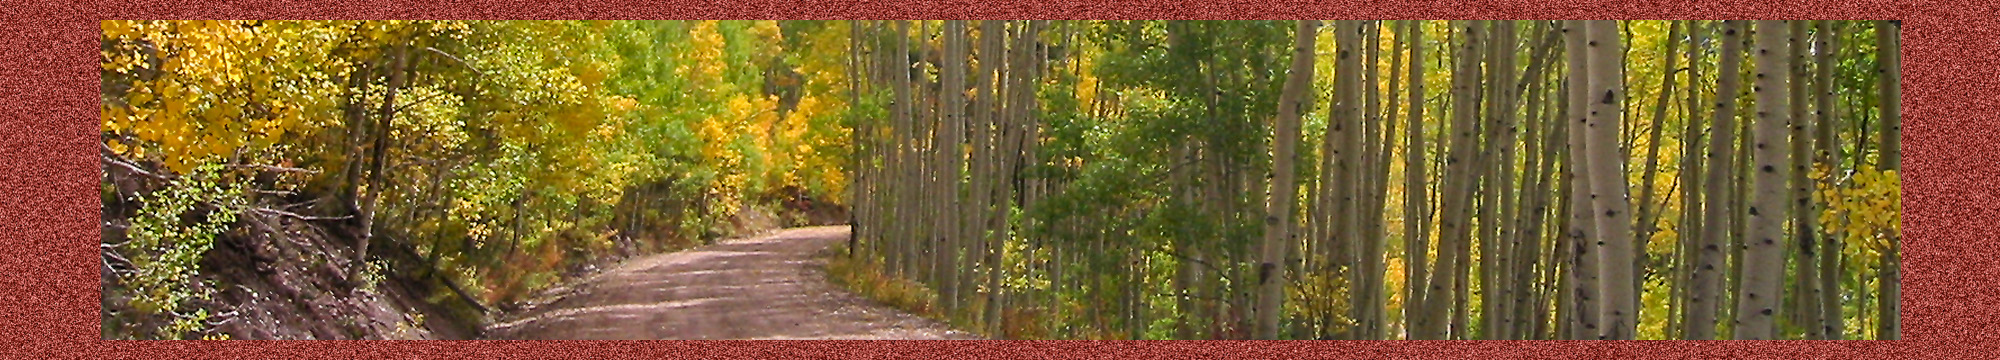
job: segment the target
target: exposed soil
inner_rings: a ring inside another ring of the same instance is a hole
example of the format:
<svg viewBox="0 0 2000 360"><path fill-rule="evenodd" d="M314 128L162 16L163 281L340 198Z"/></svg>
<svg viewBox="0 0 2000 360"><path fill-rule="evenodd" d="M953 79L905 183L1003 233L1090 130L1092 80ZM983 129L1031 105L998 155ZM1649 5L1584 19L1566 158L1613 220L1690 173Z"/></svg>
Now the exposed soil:
<svg viewBox="0 0 2000 360"><path fill-rule="evenodd" d="M397 276L386 276L372 286L357 287L345 274L353 257L352 246L335 242L346 237L328 233L325 227L281 217L245 213L239 217L246 225L218 236L213 249L206 253L201 263L203 282L198 286L215 291L212 300L196 300L200 306L215 312L206 322L214 325L214 333L236 339L469 339L471 331L441 307L425 302L420 295L435 291L422 283ZM103 338L122 339L147 336L150 329L166 325L156 319L135 317L129 302L130 290L113 275L114 265L108 260L103 267ZM122 242L126 219L107 216L104 225L106 243ZM139 321L144 327L116 326ZM107 205L107 213L125 209ZM130 271L126 265L117 270Z"/></svg>
<svg viewBox="0 0 2000 360"><path fill-rule="evenodd" d="M596 275L542 292L520 311L488 324L485 334L494 339L977 339L973 334L952 330L940 323L877 304L827 283L822 253L832 245L846 240L849 229L845 225L788 229L749 238L732 240L679 252L632 259Z"/></svg>

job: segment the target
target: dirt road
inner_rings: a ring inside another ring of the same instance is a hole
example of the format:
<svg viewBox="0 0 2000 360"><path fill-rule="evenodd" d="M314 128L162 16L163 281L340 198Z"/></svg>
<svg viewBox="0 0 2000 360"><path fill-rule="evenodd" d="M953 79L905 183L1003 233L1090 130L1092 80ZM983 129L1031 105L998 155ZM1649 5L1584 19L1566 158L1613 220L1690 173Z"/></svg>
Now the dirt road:
<svg viewBox="0 0 2000 360"><path fill-rule="evenodd" d="M943 324L879 305L828 284L818 253L847 238L847 226L788 229L752 238L732 240L680 252L633 259L595 276L545 293L539 305L512 317L500 319L486 329L489 338L498 339L977 339L973 334L948 329Z"/></svg>

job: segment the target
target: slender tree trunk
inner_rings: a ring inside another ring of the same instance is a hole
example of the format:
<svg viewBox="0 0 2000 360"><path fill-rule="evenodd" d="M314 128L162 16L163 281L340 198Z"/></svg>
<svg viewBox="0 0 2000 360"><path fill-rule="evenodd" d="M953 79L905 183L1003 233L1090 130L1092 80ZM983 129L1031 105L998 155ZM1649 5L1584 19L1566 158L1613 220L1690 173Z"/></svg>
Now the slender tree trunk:
<svg viewBox="0 0 2000 360"><path fill-rule="evenodd" d="M1416 332L1423 311L1420 305L1425 303L1428 274L1428 248L1430 228L1426 170L1429 164L1426 158L1425 132L1423 122L1426 107L1425 90L1425 50L1427 46L1423 39L1423 21L1411 20L1405 35L1410 48L1410 79L1408 125L1406 129L1405 166L1405 267L1406 271L1405 284L1404 318L1406 339L1418 339Z"/></svg>
<svg viewBox="0 0 2000 360"><path fill-rule="evenodd" d="M1480 337L1493 340L1500 331L1498 325L1505 316L1503 306L1507 286L1503 283L1505 276L1502 272L1508 259L1504 241L1507 230L1499 219L1506 218L1504 207L1511 195L1506 171L1512 168L1511 159L1503 158L1502 151L1512 145L1503 137L1509 126L1505 123L1502 104L1508 102L1505 92L1512 89L1513 71L1510 63L1513 52L1510 21L1491 21L1489 25L1491 40L1485 44L1487 67L1482 81L1485 117L1491 123L1483 123L1484 142L1478 162L1483 176L1478 224L1480 253L1481 318Z"/></svg>
<svg viewBox="0 0 2000 360"><path fill-rule="evenodd" d="M359 287L362 273L368 266L366 262L371 241L377 231L376 220L377 206L385 185L384 175L390 136L393 128L398 92L407 85L409 48L409 44L402 44L395 47L390 55L393 59L389 72L389 83L379 113L380 119L374 129L373 141L368 179L368 189L359 218L361 234L347 272L347 279Z"/></svg>
<svg viewBox="0 0 2000 360"><path fill-rule="evenodd" d="M964 156L961 138L966 117L964 104L966 64L970 60L968 52L967 27L964 21L949 20L944 23L944 55L941 78L943 115L944 121L938 152L941 165L939 172L945 184L942 190L944 211L935 215L943 225L939 237L943 243L940 249L949 274L941 277L940 299L947 314L954 313L959 307L958 285L965 265L958 261L959 241L964 233L959 227L958 214L965 212L959 206L961 160Z"/></svg>
<svg viewBox="0 0 2000 360"><path fill-rule="evenodd" d="M1001 282L1004 277L1002 269L1009 234L1005 214L1012 208L1013 191L1011 177L1014 159L1018 153L1017 143L1019 114L1022 107L1019 91L1027 85L1021 80L1029 69L1022 65L1025 61L1021 40L1028 30L1026 24L1014 20L1012 27L1014 31L1005 35L1012 44L1007 46L1002 59L1009 64L999 79L1003 82L1001 92L1004 105L996 114L995 153L996 157L993 171L992 211L985 215L984 221L991 232L987 241L986 263L987 278L985 314L982 318L985 329L989 335L998 335L1004 323L1004 293Z"/></svg>
<svg viewBox="0 0 2000 360"><path fill-rule="evenodd" d="M1785 184L1791 170L1786 150L1789 146L1786 127L1790 119L1790 107L1788 95L1791 69L1786 66L1785 56L1789 30L1785 21L1766 21L1757 22L1754 57L1757 61L1756 83L1753 90L1757 97L1756 142L1755 150L1756 192L1749 219L1751 232L1746 242L1742 292L1736 313L1735 339L1777 339L1775 321L1783 288L1785 237L1783 225L1791 213Z"/></svg>
<svg viewBox="0 0 2000 360"><path fill-rule="evenodd" d="M1881 143L1878 158L1880 170L1900 170L1900 21L1880 21L1877 25L1881 88L1880 93ZM1878 324L1878 338L1886 340L1900 340L1900 233L1889 235L1888 250L1882 254L1883 269L1879 281L1880 320Z"/></svg>
<svg viewBox="0 0 2000 360"><path fill-rule="evenodd" d="M1651 241L1652 235L1659 230L1657 218L1659 209L1654 200L1656 194L1655 181L1659 173L1660 151L1663 141L1664 128L1668 106L1674 92L1673 76L1677 71L1679 41L1674 41L1681 38L1681 31L1679 27L1670 25L1661 71L1662 77L1661 87L1649 126L1651 134L1649 138L1646 165L1642 177L1638 215L1637 232L1634 243L1640 245L1638 256L1643 256L1643 245Z"/></svg>
<svg viewBox="0 0 2000 360"><path fill-rule="evenodd" d="M1572 260L1574 264L1572 290L1575 323L1571 328L1571 339L1584 339L1597 338L1602 325L1601 269L1598 243L1606 239L1598 234L1597 223L1603 221L1597 215L1597 202L1592 200L1590 168L1592 156L1602 153L1592 147L1616 147L1617 141L1607 142L1593 141L1591 125L1595 117L1591 113L1597 102L1592 97L1591 79L1596 62L1592 62L1586 21L1564 20L1568 67L1566 109L1568 115L1570 179L1569 199L1571 204L1569 234ZM1615 154L1616 149L1604 152Z"/></svg>
<svg viewBox="0 0 2000 360"><path fill-rule="evenodd" d="M1475 51L1482 31L1476 21L1458 21L1453 24L1464 35L1459 45L1452 95L1452 125L1449 130L1451 148L1444 161L1446 167L1442 203L1443 212L1439 217L1440 232L1438 261L1429 282L1430 289L1426 291L1427 311L1420 334L1422 339L1446 339L1449 335L1453 307L1464 294L1459 289L1461 268L1465 267L1458 253L1469 250L1470 194L1473 186L1474 170L1470 160L1476 156L1477 144L1475 81L1478 56Z"/></svg>
<svg viewBox="0 0 2000 360"><path fill-rule="evenodd" d="M1336 56L1336 116L1330 119L1333 126L1339 128L1340 143L1336 168L1339 208L1344 210L1334 214L1338 219L1334 226L1338 241L1348 247L1348 267L1350 319L1356 321L1357 328L1348 330L1343 338L1361 338L1372 324L1368 318L1372 280L1379 277L1373 264L1379 263L1379 251L1372 251L1362 214L1370 196L1363 191L1372 175L1368 157L1371 146L1367 143L1368 133L1373 127L1364 103L1364 83L1372 77L1363 62L1371 46L1366 41L1366 29L1362 21L1338 21L1335 26L1337 51Z"/></svg>
<svg viewBox="0 0 2000 360"><path fill-rule="evenodd" d="M1488 130L1489 126L1482 117L1493 111L1484 107L1489 97L1484 86L1485 63L1489 61L1491 51L1486 48L1492 41L1492 21L1477 21L1470 25L1486 35L1468 37L1465 54L1469 55L1466 89L1466 113L1470 138L1466 154L1470 162L1466 167L1467 179L1465 193L1467 205L1462 216L1469 231L1455 244L1459 246L1453 253L1457 265L1454 272L1455 296L1451 306L1448 339L1468 339L1472 337L1471 306L1474 261L1471 256L1479 239L1490 238L1490 229L1479 222L1492 217L1491 210L1483 205L1490 203L1481 191L1491 169L1483 166L1490 162L1490 148L1482 141L1493 137Z"/></svg>
<svg viewBox="0 0 2000 360"><path fill-rule="evenodd" d="M1810 21L1791 21L1790 26L1790 61L1792 73L1789 90L1791 109L1790 135L1791 139L1791 195L1793 199L1792 240L1797 249L1794 265L1794 290L1787 298L1792 301L1788 311L1796 326L1804 331L1805 339L1824 339L1822 310L1817 304L1822 292L1817 266L1820 253L1817 226L1816 205L1811 201L1812 179L1814 120L1808 106L1814 105L1811 100L1808 39Z"/></svg>
<svg viewBox="0 0 2000 360"><path fill-rule="evenodd" d="M1363 276L1360 282L1363 301L1354 306L1363 310L1357 339L1378 340L1383 338L1386 325L1385 305L1386 235L1384 227L1386 208L1387 181L1389 170L1387 159L1393 143L1394 122L1386 121L1381 106L1382 89L1378 87L1381 75L1379 71L1381 21L1371 21L1366 24L1367 40L1363 45L1367 50L1365 72L1367 79L1361 86L1366 96L1366 120L1370 125L1367 140L1372 146L1368 160L1366 188L1363 192L1367 203L1366 212L1357 213L1362 219L1363 237ZM1390 91L1392 99L1397 84L1393 79L1395 59L1392 59ZM1391 100L1391 109L1396 104ZM1390 52L1395 53L1393 45Z"/></svg>
<svg viewBox="0 0 2000 360"><path fill-rule="evenodd" d="M889 86L892 92L891 115L892 138L888 168L895 174L891 190L895 195L891 207L891 223L893 227L888 242L892 244L886 262L893 277L904 278L908 273L906 265L907 246L911 235L908 223L913 215L908 208L910 201L909 191L912 187L909 181L911 177L907 170L907 144L910 137L908 124L910 95L909 90L908 51L907 47L908 27L906 22L897 21L883 55L885 75L889 76Z"/></svg>
<svg viewBox="0 0 2000 360"><path fill-rule="evenodd" d="M1336 49L1334 83L1334 97L1329 110L1327 138L1336 146L1330 156L1333 166L1328 172L1334 176L1323 185L1334 188L1333 196L1327 199L1335 204L1327 214L1332 220L1328 225L1329 245L1339 247L1338 255L1332 263L1336 274L1343 272L1348 283L1347 316L1359 326L1365 290L1358 284L1365 276L1362 234L1357 222L1360 205L1360 179L1365 178L1365 145L1361 143L1368 126L1363 118L1360 89L1363 78L1361 69L1364 53L1361 21L1353 20L1334 21L1334 34ZM1353 338L1356 328L1337 327L1327 332L1336 333L1343 339Z"/></svg>
<svg viewBox="0 0 2000 360"><path fill-rule="evenodd" d="M1702 240L1701 235L1706 227L1701 221L1704 193L1701 180L1706 171L1703 159L1703 122L1696 120L1700 106L1700 80L1702 31L1700 21L1685 21L1684 26L1689 35L1690 45L1687 53L1687 90L1680 106L1682 122L1680 162L1681 169L1676 180L1681 190L1680 225L1673 262L1672 294L1671 298L1668 336L1686 337L1688 308L1692 306L1694 274Z"/></svg>
<svg viewBox="0 0 2000 360"><path fill-rule="evenodd" d="M1724 25L1718 70L1718 84L1711 126L1706 179L1706 192L1713 200L1706 202L1703 214L1704 230L1701 235L1690 297L1685 340L1715 340L1715 325L1724 274L1721 270L1729 258L1722 248L1727 245L1728 231L1735 220L1728 194L1733 170L1736 100L1739 93L1739 67L1742 60L1741 37L1743 33L1741 21L1725 21Z"/></svg>
<svg viewBox="0 0 2000 360"><path fill-rule="evenodd" d="M972 210L965 213L962 220L967 224L964 236L968 243L968 263L979 263L981 268L990 270L992 265L987 263L985 254L988 249L990 224L985 218L994 211L992 190L993 176L993 137L995 120L1000 112L1001 103L997 98L996 83L999 73L1004 67L1004 23L998 20L981 20L980 25L980 45L977 53L978 69L974 82L975 92L972 120L972 147L969 194ZM977 274L969 272L962 276L960 283L969 286L978 282ZM972 304L977 291L965 291L962 295L966 304ZM968 318L980 318L975 313Z"/></svg>
<svg viewBox="0 0 2000 360"><path fill-rule="evenodd" d="M846 175L853 180L853 184L847 188L847 198L849 203L854 205L853 211L849 212L848 222L851 226L847 246L849 260L854 260L861 251L860 241L873 224L867 217L868 212L872 210L868 205L868 200L874 197L866 190L868 181L863 167L869 157L866 138L867 128L858 112L849 112L849 137L853 142L853 152L850 156ZM863 52L860 43L862 33L859 19L847 21L849 30L847 66L849 106L859 106L861 89L860 57Z"/></svg>
<svg viewBox="0 0 2000 360"><path fill-rule="evenodd" d="M1294 162L1296 144L1300 135L1300 120L1303 113L1310 110L1309 88L1312 77L1317 21L1305 20L1298 23L1290 75L1281 94L1274 153L1274 180L1271 186L1272 197L1264 221L1266 227L1259 270L1259 298L1256 339L1277 339L1286 280L1282 263L1286 256L1287 243L1290 239L1291 212L1296 198ZM1341 22L1339 29L1351 29L1351 22ZM1343 52L1339 55L1345 60L1353 54Z"/></svg>
<svg viewBox="0 0 2000 360"><path fill-rule="evenodd" d="M1818 31L1817 73L1815 96L1818 101L1815 107L1818 116L1817 139L1818 162L1826 169L1820 180L1820 188L1831 189L1839 188L1840 184L1836 176L1842 164L1843 150L1837 137L1839 120L1834 101L1838 91L1838 85L1834 82L1836 69L1835 58L1838 53L1839 21L1820 21ZM1824 234L1820 244L1820 296L1818 302L1823 324L1815 324L1821 326L1825 340L1845 340L1845 326L1842 311L1840 280L1843 253L1842 244L1845 234L1836 232L1831 234ZM1828 220L1844 223L1846 216L1844 212ZM1815 210L1816 216L1827 216L1821 211ZM1822 198L1822 203L1835 200Z"/></svg>
<svg viewBox="0 0 2000 360"><path fill-rule="evenodd" d="M1509 339L1522 340L1549 339L1544 334L1550 309L1545 305L1552 294L1554 263L1543 249L1551 247L1545 242L1551 232L1547 228L1551 206L1550 186L1553 181L1554 147L1562 140L1551 127L1561 120L1554 120L1550 111L1549 73L1545 71L1530 82L1526 133L1528 141L1526 166L1528 183L1523 192L1525 198L1522 207L1525 212L1520 223L1522 230L1516 255L1520 261L1515 270L1516 284L1525 288L1516 301L1514 317L1517 321ZM1548 46L1537 55L1545 58L1554 56L1554 46ZM1542 32L1550 37L1558 35L1547 26L1542 26Z"/></svg>
<svg viewBox="0 0 2000 360"><path fill-rule="evenodd" d="M1549 64L1554 62L1556 40L1561 36L1543 23L1536 30L1542 40L1530 52L1529 65L1518 88L1525 97L1525 116L1520 122L1525 131L1521 140L1526 148L1522 165L1520 199L1506 225L1517 229L1509 238L1513 262L1507 271L1512 278L1507 281L1511 295L1506 297L1509 321L1501 339L1533 339L1538 337L1536 329L1543 316L1541 306L1548 293L1538 280L1537 269L1547 270L1542 257L1549 204L1548 190L1553 154L1549 151L1559 139L1549 130L1548 85ZM1509 111L1506 116L1512 117L1515 112Z"/></svg>
<svg viewBox="0 0 2000 360"><path fill-rule="evenodd" d="M1597 332L1600 339L1625 340L1633 338L1637 319L1634 268L1634 249L1628 187L1621 166L1623 157L1619 151L1600 146L1591 146L1587 176L1590 180L1591 196L1597 212L1597 253L1600 263L1600 292L1604 294L1600 311L1601 325ZM1624 91L1616 66L1622 46L1617 35L1617 22L1599 20L1586 23L1586 45L1589 49L1590 77L1588 137L1593 145L1617 144L1617 127Z"/></svg>

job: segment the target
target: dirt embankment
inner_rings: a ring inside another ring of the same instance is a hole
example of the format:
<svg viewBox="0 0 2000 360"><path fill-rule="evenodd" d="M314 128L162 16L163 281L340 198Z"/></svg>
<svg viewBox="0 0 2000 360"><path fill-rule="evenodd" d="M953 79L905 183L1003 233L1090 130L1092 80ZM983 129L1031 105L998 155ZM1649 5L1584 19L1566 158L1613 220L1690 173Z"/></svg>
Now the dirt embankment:
<svg viewBox="0 0 2000 360"><path fill-rule="evenodd" d="M238 216L243 225L217 236L214 247L201 258L202 280L197 286L213 293L209 300L195 300L200 307L214 312L207 321L213 329L193 337L226 335L230 339L462 339L474 337L473 328L450 314L449 310L425 301L423 294L432 294L437 283L412 280L408 274L423 274L412 270L382 268L397 262L377 260L378 269L357 280L346 276L354 253L347 236L328 231L331 227L298 218L252 213ZM132 293L117 274L132 271L130 262L112 260L117 255L107 251L102 284L104 332L105 339L146 338L163 323L137 313L129 303ZM107 243L124 242L123 230L129 226L125 219L107 215L103 225ZM381 249L388 254L402 249L390 249Z"/></svg>

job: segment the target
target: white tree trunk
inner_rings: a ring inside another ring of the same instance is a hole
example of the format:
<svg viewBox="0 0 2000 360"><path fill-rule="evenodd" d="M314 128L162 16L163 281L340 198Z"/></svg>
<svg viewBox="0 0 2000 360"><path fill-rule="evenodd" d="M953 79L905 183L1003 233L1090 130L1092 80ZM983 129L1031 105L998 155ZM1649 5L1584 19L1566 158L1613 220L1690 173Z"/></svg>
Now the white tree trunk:
<svg viewBox="0 0 2000 360"><path fill-rule="evenodd" d="M1736 314L1735 339L1763 340L1776 338L1775 321L1784 280L1785 222L1791 216L1786 181L1790 178L1789 142L1790 100L1788 95L1791 72L1786 61L1789 29L1784 21L1757 21L1753 55L1757 63L1753 92L1756 97L1757 111L1753 152L1754 196L1749 212L1749 232L1746 238L1742 286Z"/></svg>

